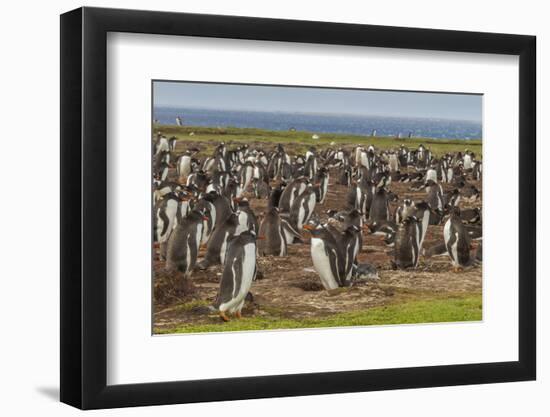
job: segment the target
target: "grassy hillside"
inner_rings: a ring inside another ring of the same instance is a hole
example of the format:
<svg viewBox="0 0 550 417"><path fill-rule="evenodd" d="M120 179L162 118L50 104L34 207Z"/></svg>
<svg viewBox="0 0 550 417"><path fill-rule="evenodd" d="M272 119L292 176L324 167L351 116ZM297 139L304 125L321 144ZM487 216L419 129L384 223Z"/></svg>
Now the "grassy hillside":
<svg viewBox="0 0 550 417"><path fill-rule="evenodd" d="M321 139L312 139L313 132L297 131L274 131L251 128L242 128L226 127L222 128L210 127L166 125L153 125L154 132L160 132L169 137L174 136L181 140L196 142L213 142L212 146L216 143L222 141L232 144L241 144L254 142L292 144L294 149L298 152L304 152L309 146L329 146L330 142L335 142L337 146L354 146L359 144L366 145L372 144L377 147L383 149L397 148L402 144L410 148L423 144L438 156L447 152L463 151L467 148L476 153L481 160L482 140L442 140L426 138L403 138L399 139L388 137L375 137L355 135L335 134L318 134ZM209 154L213 147L207 145L202 147L201 154Z"/></svg>

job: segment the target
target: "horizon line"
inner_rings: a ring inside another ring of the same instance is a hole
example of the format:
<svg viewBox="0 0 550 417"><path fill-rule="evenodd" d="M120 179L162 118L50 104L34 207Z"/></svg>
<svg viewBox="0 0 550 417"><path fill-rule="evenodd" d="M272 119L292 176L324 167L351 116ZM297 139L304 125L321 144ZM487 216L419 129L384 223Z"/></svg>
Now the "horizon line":
<svg viewBox="0 0 550 417"><path fill-rule="evenodd" d="M393 118L416 119L439 120L477 123L482 124L482 119L459 119L440 117L418 116L398 116L392 115L372 114L350 113L313 112L301 111L269 110L261 110L244 108L240 109L205 107L200 107L180 105L164 104L153 104L153 109L160 108L182 109L199 110L224 111L232 111L236 112L243 111L255 113L274 113L293 114L316 115L329 115L353 117L370 117Z"/></svg>

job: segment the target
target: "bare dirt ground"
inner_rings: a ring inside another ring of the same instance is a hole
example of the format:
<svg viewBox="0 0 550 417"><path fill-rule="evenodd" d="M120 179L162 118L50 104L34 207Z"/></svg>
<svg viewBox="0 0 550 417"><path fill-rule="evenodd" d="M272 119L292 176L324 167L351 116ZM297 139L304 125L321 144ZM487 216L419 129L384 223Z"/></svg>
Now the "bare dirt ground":
<svg viewBox="0 0 550 417"><path fill-rule="evenodd" d="M351 288L335 290L329 293L322 288L317 274L313 268L308 239L304 238L304 243L289 246L289 257L258 257L258 268L264 278L256 280L252 286L253 302L247 302L243 311L243 316L253 316L273 314L288 318L319 317L335 313L354 311L401 301L481 293L482 285L482 271L480 266L471 267L458 273L454 272L448 256L427 258L421 257L419 267L414 270L392 270L390 262L393 256L393 249L386 246L379 236L364 235L363 249L358 261L374 264L379 270L379 281L359 282ZM206 271L195 271L191 277L193 291L181 291L181 285L165 274L163 262L154 260L155 279L154 326L155 331L189 324L218 323L220 318L206 311L205 306L215 300L223 266L213 267ZM335 174L331 172L329 191L324 204L317 204L316 211L322 219L326 218L327 209L344 209L348 187L335 184ZM411 192L409 183L392 183L390 189L399 195L399 203L405 198L420 200L425 198L425 192ZM429 247L443 236L443 226L429 226L423 247ZM264 212L268 201L250 198L251 205L257 215ZM481 207L481 199L473 203L461 203L461 207ZM471 181L478 189L482 189L481 182ZM453 188L449 185L443 184L445 191ZM393 213L397 203L391 205Z"/></svg>

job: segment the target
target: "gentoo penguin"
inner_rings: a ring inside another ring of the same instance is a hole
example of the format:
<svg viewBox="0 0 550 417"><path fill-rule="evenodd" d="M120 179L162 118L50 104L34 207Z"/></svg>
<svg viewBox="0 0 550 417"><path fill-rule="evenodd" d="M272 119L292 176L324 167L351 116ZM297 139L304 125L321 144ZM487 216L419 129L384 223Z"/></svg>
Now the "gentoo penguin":
<svg viewBox="0 0 550 417"><path fill-rule="evenodd" d="M352 172L352 167L348 165L349 166L344 166L339 169L338 180L338 184L347 186L348 188L351 184Z"/></svg>
<svg viewBox="0 0 550 417"><path fill-rule="evenodd" d="M318 186L317 203L323 204L325 200L327 194L329 182L329 172L327 168L321 167L318 171L315 177L315 181L317 188Z"/></svg>
<svg viewBox="0 0 550 417"><path fill-rule="evenodd" d="M258 241L258 251L260 256L265 256L270 255L282 257L287 255L287 242L284 234L284 230L278 208L273 206L268 209L263 217L259 227L259 232L258 236L264 238Z"/></svg>
<svg viewBox="0 0 550 417"><path fill-rule="evenodd" d="M177 138L174 136L172 136L169 140L169 146L170 152L174 152L176 147L177 142Z"/></svg>
<svg viewBox="0 0 550 417"><path fill-rule="evenodd" d="M414 213L415 204L413 203L415 202L410 199L404 199L403 204L403 205L397 207L395 213L394 217L395 223L399 224L400 223L406 218Z"/></svg>
<svg viewBox="0 0 550 417"><path fill-rule="evenodd" d="M155 240L160 244L160 258L164 260L166 253L166 245L170 235L176 223L176 218L178 211L178 207L180 203L180 198L178 194L172 192L165 195L161 201L157 205L155 209L156 222L155 225Z"/></svg>
<svg viewBox="0 0 550 417"><path fill-rule="evenodd" d="M215 218L214 225L216 226L219 224L223 223L226 218L232 213L232 209L231 204L228 198L216 192L211 192L204 195L204 198L209 198L213 204L215 208Z"/></svg>
<svg viewBox="0 0 550 417"><path fill-rule="evenodd" d="M184 278L188 278L195 265L197 258L202 235L203 221L205 217L204 213L197 210L193 210L189 214L181 223L177 225L171 234L168 242L166 264L166 271L173 272L177 271L183 274Z"/></svg>
<svg viewBox="0 0 550 417"><path fill-rule="evenodd" d="M470 254L470 238L460 218L460 211L456 206L444 226L444 239L447 250L456 273L461 268L467 266L471 263Z"/></svg>
<svg viewBox="0 0 550 417"><path fill-rule="evenodd" d="M463 158L463 165L465 170L468 171L472 170L473 168L473 162L471 154L467 151L466 151Z"/></svg>
<svg viewBox="0 0 550 417"><path fill-rule="evenodd" d="M161 135L156 144L156 146L155 155L156 155L162 152L169 152L170 148L168 138L164 137L166 136Z"/></svg>
<svg viewBox="0 0 550 417"><path fill-rule="evenodd" d="M313 265L319 276L323 287L327 290L332 290L340 287L340 270L342 269L343 257L337 241L332 233L322 226L318 226L314 228L310 225L306 225L306 230L310 231L311 235L311 253Z"/></svg>
<svg viewBox="0 0 550 417"><path fill-rule="evenodd" d="M294 202L306 189L308 182L306 178L302 177L294 180L285 187L280 197L278 206L281 212L282 213L289 212Z"/></svg>
<svg viewBox="0 0 550 417"><path fill-rule="evenodd" d="M316 203L316 197L315 192L312 186L308 184L308 187L293 203L291 207L289 220L292 227L297 231L301 231L304 224L306 224L313 213Z"/></svg>
<svg viewBox="0 0 550 417"><path fill-rule="evenodd" d="M444 194L444 206L447 211L451 208L459 205L461 198L459 190L455 188L455 189L451 190Z"/></svg>
<svg viewBox="0 0 550 417"><path fill-rule="evenodd" d="M235 314L236 318L241 318L241 311L247 295L256 276L256 234L251 231L247 231L229 239L225 256L225 262L217 298L213 306L219 310L220 317L225 321L229 321L228 314Z"/></svg>
<svg viewBox="0 0 550 417"><path fill-rule="evenodd" d="M358 183L354 183L349 190L346 197L347 205L348 209L356 209L362 213L366 214L366 200L367 196L362 187Z"/></svg>
<svg viewBox="0 0 550 417"><path fill-rule="evenodd" d="M207 245L207 250L204 259L197 264L200 269L207 269L209 266L223 263L223 256L224 258L228 239L235 235L237 235L246 230L246 216L239 216L240 213L232 213L227 217L225 221L216 225Z"/></svg>
<svg viewBox="0 0 550 417"><path fill-rule="evenodd" d="M428 181L430 180L434 182L435 183L437 183L437 171L432 167L430 167L427 171L425 180Z"/></svg>
<svg viewBox="0 0 550 417"><path fill-rule="evenodd" d="M443 192L441 185L436 183L429 179L426 183L426 188L427 196L426 201L429 205L432 210L430 218L430 225L437 225L441 223L442 218L444 209Z"/></svg>
<svg viewBox="0 0 550 417"><path fill-rule="evenodd" d="M270 194L271 188L268 182L261 178L256 178L254 179L253 180L253 189L255 198L260 199L264 199L268 198Z"/></svg>
<svg viewBox="0 0 550 417"><path fill-rule="evenodd" d="M243 199L238 199L237 204L237 210L243 215L247 216L246 218L247 230L251 230L257 234L258 232L258 222L256 217L253 211L250 206L249 201L245 198L241 198Z"/></svg>
<svg viewBox="0 0 550 417"><path fill-rule="evenodd" d="M316 174L317 174L318 164L316 157L311 151L308 151L308 153L306 153L306 163L304 169L305 175L311 180L313 180Z"/></svg>
<svg viewBox="0 0 550 417"><path fill-rule="evenodd" d="M241 193L236 197L240 197L242 193L247 192L252 183L255 168L253 162L247 161L242 167L240 173L240 181Z"/></svg>
<svg viewBox="0 0 550 417"><path fill-rule="evenodd" d="M235 178L230 178L227 182L226 187L221 194L222 194L227 198L230 203L232 209L235 210L236 208L235 202L238 201L238 196L242 194L241 190L240 182L234 179Z"/></svg>
<svg viewBox="0 0 550 417"><path fill-rule="evenodd" d="M205 190L208 184L208 177L204 171L200 170L199 171L191 173L187 178L186 186L193 186L197 188L198 190L203 191Z"/></svg>
<svg viewBox="0 0 550 417"><path fill-rule="evenodd" d="M404 269L417 266L419 257L418 235L419 231L418 221L415 216L406 217L399 226L395 235L394 250L394 261L391 262L393 266L400 269Z"/></svg>
<svg viewBox="0 0 550 417"><path fill-rule="evenodd" d="M390 218L388 195L386 189L382 187L377 190L374 196L369 212L369 220L372 222L379 222L388 221Z"/></svg>
<svg viewBox="0 0 550 417"><path fill-rule="evenodd" d="M213 201L210 194L206 194L200 199L198 201L195 206L195 209L204 211L206 214L206 219L203 223L203 233L201 243L203 246L207 243L214 229L216 221L216 208L213 203Z"/></svg>
<svg viewBox="0 0 550 417"><path fill-rule="evenodd" d="M427 231L431 214L431 208L426 202L422 201L415 204L414 216L418 220L419 230L418 248L421 252L422 247Z"/></svg>
<svg viewBox="0 0 550 417"><path fill-rule="evenodd" d="M342 223L344 230L349 228L350 226L354 226L361 230L363 229L364 224L363 217L360 212L356 209L352 209L352 210L334 213L326 212L329 216ZM359 238L358 247L360 253L362 249L363 240L362 234L358 232L358 240Z"/></svg>
<svg viewBox="0 0 550 417"><path fill-rule="evenodd" d="M361 229L355 225L351 225L340 235L339 244L343 253L343 265L340 277L340 286L350 286L352 282L352 272L353 266L357 264L357 256L361 248L362 242L361 233Z"/></svg>
<svg viewBox="0 0 550 417"><path fill-rule="evenodd" d="M399 171L400 167L400 164L398 156L395 152L391 152L388 157L388 164L390 171L390 172L394 172Z"/></svg>

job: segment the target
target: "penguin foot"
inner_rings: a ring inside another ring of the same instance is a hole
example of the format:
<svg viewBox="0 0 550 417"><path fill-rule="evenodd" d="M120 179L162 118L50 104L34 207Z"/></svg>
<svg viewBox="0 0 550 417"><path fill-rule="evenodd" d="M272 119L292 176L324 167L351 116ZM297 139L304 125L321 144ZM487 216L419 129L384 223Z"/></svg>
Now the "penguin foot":
<svg viewBox="0 0 550 417"><path fill-rule="evenodd" d="M453 271L454 273L458 273L463 271L463 268L460 266L454 266Z"/></svg>
<svg viewBox="0 0 550 417"><path fill-rule="evenodd" d="M238 311L235 313L235 317L238 319L241 319L242 317L241 313L242 312Z"/></svg>
<svg viewBox="0 0 550 417"><path fill-rule="evenodd" d="M221 319L225 322L229 322L230 321L229 317L224 313L226 312L220 311L219 316L220 314Z"/></svg>

